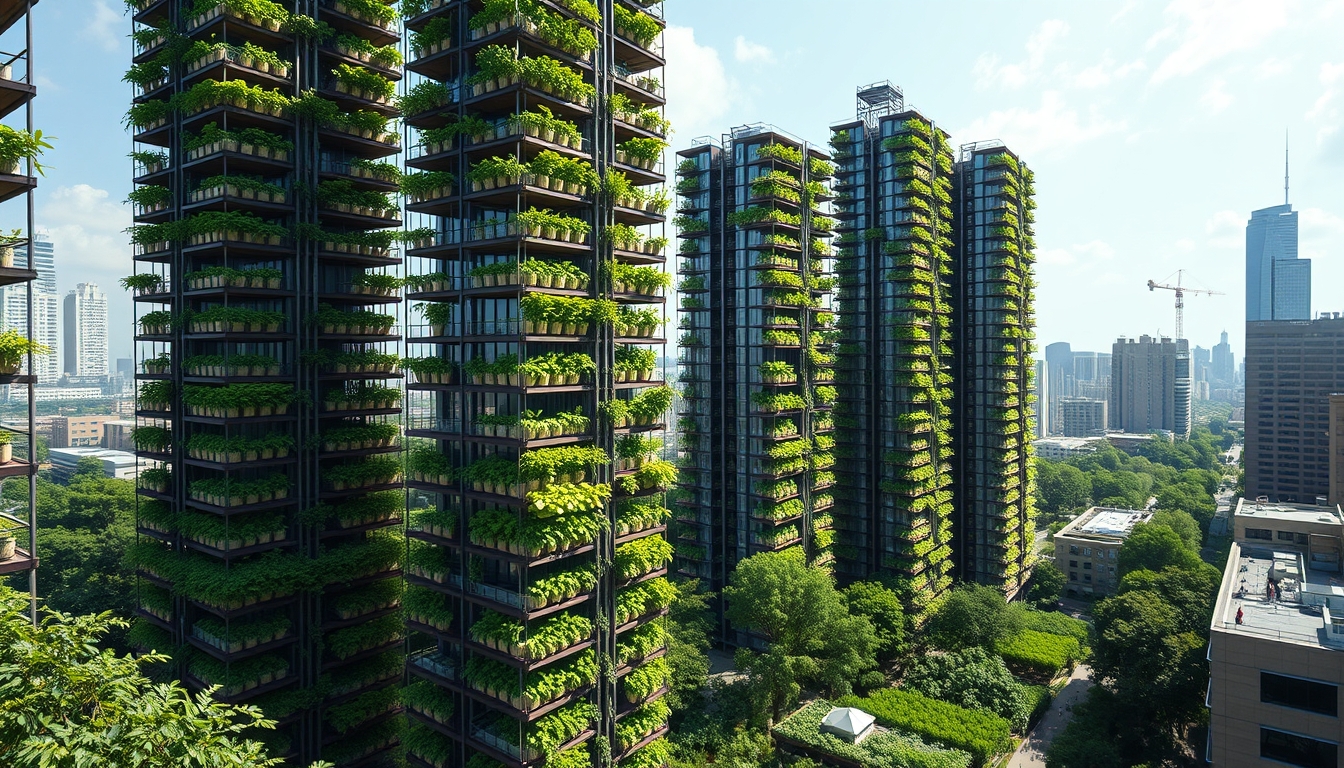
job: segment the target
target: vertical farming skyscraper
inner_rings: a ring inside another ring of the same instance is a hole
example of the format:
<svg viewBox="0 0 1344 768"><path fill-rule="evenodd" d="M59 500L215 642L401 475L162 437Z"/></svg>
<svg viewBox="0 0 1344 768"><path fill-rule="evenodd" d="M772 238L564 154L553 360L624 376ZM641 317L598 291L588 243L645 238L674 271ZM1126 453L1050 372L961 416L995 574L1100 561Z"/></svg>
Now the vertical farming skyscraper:
<svg viewBox="0 0 1344 768"><path fill-rule="evenodd" d="M1023 161L998 141L963 145L953 173L954 251L951 274L954 337L952 414L954 531L953 550L959 580L994 586L1013 597L1026 582L1034 559L1035 532L1034 483L1030 444L1035 430L1033 416L1036 407L1034 350L1034 175Z"/></svg>
<svg viewBox="0 0 1344 768"><path fill-rule="evenodd" d="M411 85L403 102L412 148L403 185L411 214L409 295L419 313L408 340L411 504L406 610L410 631L407 750L412 765L609 765L611 761L655 765L666 761L666 665L661 617L671 600L664 494L676 479L676 467L657 457L673 392L656 375L666 289L664 224L670 201L663 185L662 4L624 0L432 2L409 3Z"/></svg>
<svg viewBox="0 0 1344 768"><path fill-rule="evenodd" d="M858 119L831 127L836 166L835 205L840 224L835 263L838 282L839 343L836 363L839 398L835 408L837 476L835 517L837 572L846 578L866 578L882 571L893 576L913 611L919 612L952 583L954 452L951 415L954 323L951 284L953 266L952 155L945 133L919 112L905 108L901 91L885 81L858 89Z"/></svg>
<svg viewBox="0 0 1344 768"><path fill-rule="evenodd" d="M385 161L400 152L394 96L401 69L395 8L373 0L291 0L184 4L171 0L141 0L134 5L134 103L128 115L136 144L134 274L124 282L135 293L140 363L135 441L140 457L137 563L140 622L130 635L135 646L173 652L172 671L195 689L219 684L218 698L259 705L280 727L267 737L273 754L301 764L320 758L342 765L381 765L392 760L401 725L397 717L405 629L400 615L403 497L398 449L400 397L395 351L400 259L392 247L400 223L396 166Z"/></svg>
<svg viewBox="0 0 1344 768"><path fill-rule="evenodd" d="M825 565L833 560L830 510L835 479L831 409L835 399L830 262L829 240L836 223L825 214L833 169L827 154L774 127L757 125L736 128L719 143L703 142L678 153L679 237L679 374L685 405L679 416L680 451L684 459L675 505L677 570L703 581L706 590L721 591L737 562L756 553L799 547L812 562ZM745 642L723 621L719 605L719 639L734 645Z"/></svg>
<svg viewBox="0 0 1344 768"><path fill-rule="evenodd" d="M33 437L36 431L35 387L42 348L41 328L34 320L35 301L44 295L38 261L31 246L34 236L34 192L36 188L39 152L0 165L0 202L21 201L22 207L13 204L9 212L24 223L20 234L0 240L0 286L4 287L6 298L23 303L23 326L6 328L6 352L0 359L0 385L24 384L28 418L2 430L7 444L0 446L0 482L22 483L24 501L0 510L0 577L27 572L32 611L36 620L38 554L37 550L36 481L37 464L33 455ZM35 130L33 101L36 95L36 80L32 65L34 0L12 0L0 3L0 32L22 47L0 70L0 119L7 121L0 128L11 142L22 139L31 145ZM22 250L16 259L15 246Z"/></svg>

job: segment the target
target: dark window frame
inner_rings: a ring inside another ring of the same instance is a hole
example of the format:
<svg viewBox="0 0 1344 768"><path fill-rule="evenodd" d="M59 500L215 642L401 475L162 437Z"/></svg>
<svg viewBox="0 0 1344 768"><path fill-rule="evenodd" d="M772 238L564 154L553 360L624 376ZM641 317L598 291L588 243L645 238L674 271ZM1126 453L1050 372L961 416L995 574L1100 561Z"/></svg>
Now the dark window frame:
<svg viewBox="0 0 1344 768"><path fill-rule="evenodd" d="M1282 730L1260 726L1260 757L1301 768L1335 768L1338 764L1338 744L1332 742ZM1278 743L1271 742L1276 739Z"/></svg>
<svg viewBox="0 0 1344 768"><path fill-rule="evenodd" d="M1260 702L1306 712L1337 718L1339 710L1339 686L1336 684L1261 670L1260 675Z"/></svg>

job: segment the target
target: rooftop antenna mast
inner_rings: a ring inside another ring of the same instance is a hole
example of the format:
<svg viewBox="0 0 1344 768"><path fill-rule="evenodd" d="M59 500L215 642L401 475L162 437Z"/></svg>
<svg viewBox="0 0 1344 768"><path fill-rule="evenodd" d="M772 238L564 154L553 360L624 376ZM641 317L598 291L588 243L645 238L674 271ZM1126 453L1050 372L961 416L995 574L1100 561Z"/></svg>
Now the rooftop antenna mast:
<svg viewBox="0 0 1344 768"><path fill-rule="evenodd" d="M1285 206L1289 205L1289 156L1288 133L1286 128L1285 133Z"/></svg>

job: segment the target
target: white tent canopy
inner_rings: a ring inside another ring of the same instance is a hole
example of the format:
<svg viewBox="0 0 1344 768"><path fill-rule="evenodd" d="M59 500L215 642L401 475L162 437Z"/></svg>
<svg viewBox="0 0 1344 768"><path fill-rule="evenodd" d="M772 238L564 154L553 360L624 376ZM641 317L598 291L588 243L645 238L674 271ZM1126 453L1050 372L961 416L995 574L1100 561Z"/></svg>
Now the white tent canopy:
<svg viewBox="0 0 1344 768"><path fill-rule="evenodd" d="M836 735L852 743L857 743L869 734L873 727L875 720L873 716L859 709L851 707L838 707L832 709L823 720L820 727L822 732Z"/></svg>

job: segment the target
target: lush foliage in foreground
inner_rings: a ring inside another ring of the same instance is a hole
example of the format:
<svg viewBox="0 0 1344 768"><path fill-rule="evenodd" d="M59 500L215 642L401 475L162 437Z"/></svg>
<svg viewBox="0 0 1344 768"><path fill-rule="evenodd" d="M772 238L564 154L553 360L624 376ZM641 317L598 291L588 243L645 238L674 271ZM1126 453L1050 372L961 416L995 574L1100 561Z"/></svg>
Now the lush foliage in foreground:
<svg viewBox="0 0 1344 768"><path fill-rule="evenodd" d="M972 754L979 763L1010 748L1010 727L1008 721L991 713L969 710L910 691L888 688L862 698L853 696L840 699L837 705L856 707L872 714L880 725L912 733L927 740L937 742Z"/></svg>
<svg viewBox="0 0 1344 768"><path fill-rule="evenodd" d="M954 749L942 749L930 746L916 738L893 731L871 735L858 745L851 744L834 735L820 733L819 726L833 705L825 700L818 700L807 705L780 723L774 730L777 735L805 744L812 748L874 768L968 768L972 757L965 752Z"/></svg>

